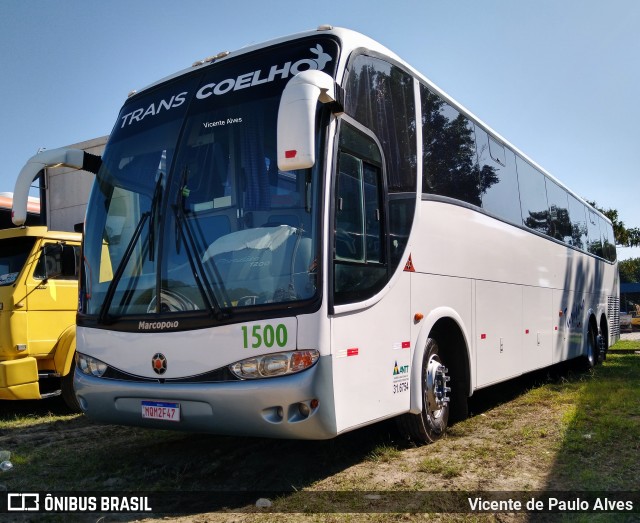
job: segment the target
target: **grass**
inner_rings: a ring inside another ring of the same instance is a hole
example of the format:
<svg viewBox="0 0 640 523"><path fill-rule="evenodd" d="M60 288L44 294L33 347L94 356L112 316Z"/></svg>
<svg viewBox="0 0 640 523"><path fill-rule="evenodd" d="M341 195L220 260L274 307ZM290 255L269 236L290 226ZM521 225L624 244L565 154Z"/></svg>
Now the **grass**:
<svg viewBox="0 0 640 523"><path fill-rule="evenodd" d="M554 473L558 487L586 490L636 490L640 484L639 458L640 454L640 359L637 354L616 354L614 349L609 356L606 363L592 371L591 379L579 380L566 384L567 393L577 399L573 408L566 409L564 421L566 425L563 443L556 461ZM626 349L640 349L640 342L628 342L623 344Z"/></svg>
<svg viewBox="0 0 640 523"><path fill-rule="evenodd" d="M437 457L427 457L421 461L418 467L418 471L430 474L436 474L440 475L444 478L450 479L462 475L462 466L458 464L443 460Z"/></svg>
<svg viewBox="0 0 640 523"><path fill-rule="evenodd" d="M97 425L82 416L65 414L51 402L0 403L0 450L11 450L14 470L0 475L0 484L9 491L210 491L289 491L273 500L272 514L251 515L252 505L227 505L227 510L244 513L237 521L298 521L298 515L304 521L417 521L421 506L412 504L411 492L468 490L525 491L634 491L640 484L640 356L632 352L640 349L640 341L614 345L605 363L588 372L552 369L505 383L474 395L470 418L451 427L446 437L432 445L414 448L396 435L393 422L360 429L330 441L306 442L223 437ZM401 515L375 515L385 502L375 497L381 493L404 495ZM444 515L437 517L441 521L495 521L492 515Z"/></svg>
<svg viewBox="0 0 640 523"><path fill-rule="evenodd" d="M392 462L398 459L401 455L401 451L395 446L384 443L374 448L367 458L367 459L371 461L380 463L382 462L387 463Z"/></svg>
<svg viewBox="0 0 640 523"><path fill-rule="evenodd" d="M634 340L619 340L616 344L612 346L609 350L615 353L617 351L631 351L640 350L640 341Z"/></svg>

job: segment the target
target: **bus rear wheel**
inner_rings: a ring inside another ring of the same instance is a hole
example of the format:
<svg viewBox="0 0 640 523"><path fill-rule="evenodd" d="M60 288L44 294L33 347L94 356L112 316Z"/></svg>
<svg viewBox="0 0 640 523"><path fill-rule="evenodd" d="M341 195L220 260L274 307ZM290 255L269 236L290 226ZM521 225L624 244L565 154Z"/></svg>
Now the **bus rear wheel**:
<svg viewBox="0 0 640 523"><path fill-rule="evenodd" d="M583 365L586 371L596 366L598 362L599 349L598 344L598 337L596 329L594 326L589 326L588 330L587 335L583 357Z"/></svg>
<svg viewBox="0 0 640 523"><path fill-rule="evenodd" d="M444 435L448 424L450 406L449 393L450 393L448 369L442 363L439 345L435 339L429 338L426 344L423 358L421 379L422 395L422 410L420 414L407 413L398 418L398 424L402 433L410 439L417 443L432 443Z"/></svg>

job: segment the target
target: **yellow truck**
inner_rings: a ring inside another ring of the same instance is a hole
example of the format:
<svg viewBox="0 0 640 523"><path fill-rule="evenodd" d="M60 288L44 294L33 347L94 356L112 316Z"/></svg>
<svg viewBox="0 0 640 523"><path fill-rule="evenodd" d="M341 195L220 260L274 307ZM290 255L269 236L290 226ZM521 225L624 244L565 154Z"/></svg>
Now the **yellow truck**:
<svg viewBox="0 0 640 523"><path fill-rule="evenodd" d="M640 329L640 305L636 304L635 307L635 311L632 315L631 322L631 328L634 329Z"/></svg>
<svg viewBox="0 0 640 523"><path fill-rule="evenodd" d="M84 221L84 213L94 175L80 169L65 167L36 171L41 178L41 210L45 225L13 227L0 230L0 400L32 400L61 395L69 408L75 411L79 409L73 390L73 379L75 348L75 318L78 301L78 276L81 257L81 233L73 231L77 223ZM107 140L103 137L71 146L100 155ZM19 194L19 179L13 196L14 211L17 204L27 205L26 193ZM27 181L26 192L33 178Z"/></svg>
<svg viewBox="0 0 640 523"><path fill-rule="evenodd" d="M73 390L73 361L75 350L75 316L77 308L78 280L77 280L81 238L80 233L51 232L42 226L0 230L0 399L37 399L61 393L68 406L74 410L78 409Z"/></svg>

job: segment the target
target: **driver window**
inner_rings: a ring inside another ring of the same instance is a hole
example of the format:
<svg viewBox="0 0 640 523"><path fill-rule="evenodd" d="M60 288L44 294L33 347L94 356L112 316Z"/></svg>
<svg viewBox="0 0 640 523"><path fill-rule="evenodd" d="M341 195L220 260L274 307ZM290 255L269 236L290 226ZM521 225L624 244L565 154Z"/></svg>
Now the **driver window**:
<svg viewBox="0 0 640 523"><path fill-rule="evenodd" d="M364 249L364 218L363 205L364 201L362 177L362 161L346 153L340 153L339 160L339 170L336 182L336 200L335 204L336 214L336 242L335 247L336 259L358 262L365 262Z"/></svg>
<svg viewBox="0 0 640 523"><path fill-rule="evenodd" d="M387 281L386 246L384 231L383 193L381 164L379 151L375 142L347 124L342 124L341 149L339 153L334 196L334 303L338 304L359 301L372 296L382 288Z"/></svg>

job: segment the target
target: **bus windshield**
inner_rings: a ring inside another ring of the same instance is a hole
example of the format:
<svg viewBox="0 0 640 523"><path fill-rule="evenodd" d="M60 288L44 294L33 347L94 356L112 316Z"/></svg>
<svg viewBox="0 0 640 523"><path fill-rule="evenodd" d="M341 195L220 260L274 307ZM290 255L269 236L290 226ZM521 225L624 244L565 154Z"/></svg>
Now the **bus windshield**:
<svg viewBox="0 0 640 523"><path fill-rule="evenodd" d="M287 79L297 71L314 66L310 60L292 58L281 58L283 64L262 69L248 58L217 69L216 65L133 98L123 109L104 156L87 214L85 262L81 312L110 318L135 315L229 311L252 307L280 307L314 298L316 294L320 177L313 170L278 171L276 156L276 127L280 95ZM297 51L302 55L320 46L305 44Z"/></svg>

